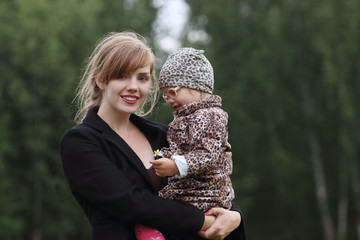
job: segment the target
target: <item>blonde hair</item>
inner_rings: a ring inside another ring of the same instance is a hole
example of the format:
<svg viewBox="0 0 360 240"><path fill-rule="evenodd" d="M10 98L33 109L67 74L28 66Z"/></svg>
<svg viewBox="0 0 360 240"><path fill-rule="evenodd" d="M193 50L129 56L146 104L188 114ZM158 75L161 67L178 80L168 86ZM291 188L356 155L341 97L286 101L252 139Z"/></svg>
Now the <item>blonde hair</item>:
<svg viewBox="0 0 360 240"><path fill-rule="evenodd" d="M140 68L150 65L150 72L152 80L152 84L150 92L144 104L140 108L137 113L144 116L152 111L157 101L158 87L157 80L155 76L154 63L155 58L151 48L147 46L146 40L138 34L131 32L124 32L116 33L112 32L104 36L98 43L88 61L77 89L74 101L77 101L78 110L74 119L76 123L80 123L85 117L88 111L92 108L100 106L102 99L102 90L97 86L96 81L107 83L111 80L117 78L124 73L131 73ZM145 113L144 106L149 103L149 109Z"/></svg>

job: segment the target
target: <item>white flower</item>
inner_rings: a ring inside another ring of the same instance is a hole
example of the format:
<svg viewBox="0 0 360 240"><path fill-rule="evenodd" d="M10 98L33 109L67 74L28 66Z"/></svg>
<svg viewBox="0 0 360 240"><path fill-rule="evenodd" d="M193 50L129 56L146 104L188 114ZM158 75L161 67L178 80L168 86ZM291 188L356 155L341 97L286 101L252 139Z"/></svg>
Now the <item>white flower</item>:
<svg viewBox="0 0 360 240"><path fill-rule="evenodd" d="M160 150L158 149L154 151L154 158L157 159L164 157L163 156L163 152Z"/></svg>

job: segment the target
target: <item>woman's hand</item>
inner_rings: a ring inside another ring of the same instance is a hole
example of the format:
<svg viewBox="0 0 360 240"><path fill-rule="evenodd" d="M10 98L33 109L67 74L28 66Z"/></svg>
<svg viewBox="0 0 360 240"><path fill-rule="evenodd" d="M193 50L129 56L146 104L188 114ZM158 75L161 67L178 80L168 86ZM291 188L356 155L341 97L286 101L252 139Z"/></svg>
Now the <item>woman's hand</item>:
<svg viewBox="0 0 360 240"><path fill-rule="evenodd" d="M208 211L207 215L214 215L216 218L215 222L211 225L208 229L200 231L198 234L202 237L207 239L220 240L224 239L227 236L240 225L241 221L241 217L239 212L235 211L232 211L221 208L213 208Z"/></svg>
<svg viewBox="0 0 360 240"><path fill-rule="evenodd" d="M206 212L204 223L201 229L201 231L206 231L213 223L214 225L215 220L216 220L215 216L211 215L207 215L207 214Z"/></svg>

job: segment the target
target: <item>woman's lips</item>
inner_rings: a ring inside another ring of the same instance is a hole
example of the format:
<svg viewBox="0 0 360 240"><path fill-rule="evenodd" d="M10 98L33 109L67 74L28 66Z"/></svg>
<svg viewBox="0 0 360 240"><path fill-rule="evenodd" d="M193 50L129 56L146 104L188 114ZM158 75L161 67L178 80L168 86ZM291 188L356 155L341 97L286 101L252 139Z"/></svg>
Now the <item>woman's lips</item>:
<svg viewBox="0 0 360 240"><path fill-rule="evenodd" d="M128 104L133 104L137 103L138 99L138 98L137 96L129 95L123 95L125 96L121 96L121 97L125 103L126 102Z"/></svg>

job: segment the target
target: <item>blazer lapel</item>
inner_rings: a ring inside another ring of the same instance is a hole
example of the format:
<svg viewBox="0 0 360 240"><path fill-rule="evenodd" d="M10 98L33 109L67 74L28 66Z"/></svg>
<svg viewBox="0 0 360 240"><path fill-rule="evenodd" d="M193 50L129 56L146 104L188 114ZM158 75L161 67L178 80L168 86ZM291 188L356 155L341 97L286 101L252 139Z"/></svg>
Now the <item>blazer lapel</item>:
<svg viewBox="0 0 360 240"><path fill-rule="evenodd" d="M104 138L113 144L126 156L126 160L130 162L141 174L148 182L152 187L152 183L150 177L147 171L142 162L136 154L124 140L109 127L107 123L102 120L97 114L97 109L91 109L84 120L85 124L102 132Z"/></svg>

